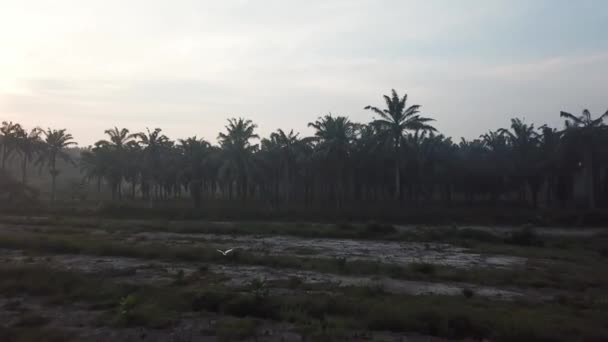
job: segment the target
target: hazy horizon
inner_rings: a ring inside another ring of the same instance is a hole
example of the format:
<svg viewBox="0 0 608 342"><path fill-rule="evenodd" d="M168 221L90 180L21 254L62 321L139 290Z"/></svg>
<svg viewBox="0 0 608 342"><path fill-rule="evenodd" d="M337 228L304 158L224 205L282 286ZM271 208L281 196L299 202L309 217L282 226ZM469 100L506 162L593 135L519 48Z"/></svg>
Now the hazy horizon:
<svg viewBox="0 0 608 342"><path fill-rule="evenodd" d="M475 138L490 129L508 126L511 117L525 118L527 122L562 127L561 109L578 115L586 107L596 116L607 111L608 67L608 2L602 1L420 1L308 1L193 1L88 1L86 6L74 0L46 1L7 1L0 15L0 120L17 121L28 127L68 128L82 147L104 137L103 130L116 126L138 131L159 127L172 139L197 135L214 143L229 117L245 117L256 123L262 138L278 128L311 134L306 124L325 114L345 115L357 122L369 122L373 116L362 108L367 105L383 105L382 95L393 89L409 95L409 104L421 104L423 114L437 120L435 126L447 136Z"/></svg>

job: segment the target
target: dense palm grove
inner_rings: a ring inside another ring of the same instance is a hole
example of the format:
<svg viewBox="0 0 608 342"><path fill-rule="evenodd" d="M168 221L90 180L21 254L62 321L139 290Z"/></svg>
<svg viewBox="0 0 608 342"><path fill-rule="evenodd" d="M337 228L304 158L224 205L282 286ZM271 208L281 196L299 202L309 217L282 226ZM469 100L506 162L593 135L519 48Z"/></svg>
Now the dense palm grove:
<svg viewBox="0 0 608 342"><path fill-rule="evenodd" d="M56 179L62 175L56 163L60 160L77 163L85 180L94 183L100 192L109 189L114 200L167 200L175 198L190 198L197 207L212 199L228 199L236 201L260 201L276 207L292 205L316 205L340 207L353 203L451 202L456 201L472 203L506 201L529 205L561 206L576 200L575 189L580 188L586 206L593 207L608 200L608 154L604 147L608 141L608 131L604 121L608 112L594 118L586 109L580 116L561 112L566 124L561 128L535 127L516 118L511 120L511 127L487 132L477 139L455 141L437 132L432 119L422 116L419 105L407 106L407 96L400 97L394 90L390 96L384 96L385 107L366 106L375 118L367 124L356 123L343 116L324 115L308 125L315 130L314 137L301 137L292 131L278 130L260 141L255 124L245 119L229 119L225 131L219 134L217 145L196 137L173 141L158 128L141 133L133 133L126 129L113 128L105 131L107 138L84 150L74 161L65 150L76 143L66 130L27 130L19 124L4 121L0 135L0 156L3 173L10 161L20 163L21 175L13 175L25 186L28 182L27 169L33 165L47 171L51 181L50 198L54 201Z"/></svg>

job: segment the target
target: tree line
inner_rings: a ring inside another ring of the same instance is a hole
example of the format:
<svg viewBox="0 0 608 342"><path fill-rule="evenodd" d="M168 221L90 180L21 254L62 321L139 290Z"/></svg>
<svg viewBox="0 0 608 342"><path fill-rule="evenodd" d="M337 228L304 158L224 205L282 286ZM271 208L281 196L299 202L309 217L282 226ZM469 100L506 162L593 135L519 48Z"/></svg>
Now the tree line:
<svg viewBox="0 0 608 342"><path fill-rule="evenodd" d="M199 208L206 200L223 199L243 201L262 201L276 207L295 205L319 205L334 208L361 202L396 203L424 201L449 203L453 201L484 202L512 201L533 206L543 203L550 206L564 205L573 199L577 182L583 185L586 206L592 208L608 199L608 153L605 147L608 140L608 129L604 122L608 111L595 119L587 109L580 115L560 112L566 123L559 129L545 125L537 127L518 118L511 119L511 127L488 131L477 139L455 141L439 133L433 125L434 120L420 114L421 105L407 105L407 95L400 97L394 89L390 95L385 95L383 107L365 106L375 117L368 123L355 123L345 116L324 115L308 125L314 129L314 136L303 137L292 131L278 130L262 140L256 133L257 125L243 118L229 119L224 132L219 133L217 145L195 137L173 141L158 128L138 134L116 127L105 131L107 138L82 151L79 160L73 160L65 150L76 143L65 129L26 129L12 122L3 122L0 132L0 159L3 173L7 163L15 159L20 162L22 184L27 185L27 169L32 164L47 171L51 181L51 201L56 199L56 178L62 173L57 166L58 159L77 164L84 179L95 184L99 192L108 187L114 200L165 200L187 197Z"/></svg>

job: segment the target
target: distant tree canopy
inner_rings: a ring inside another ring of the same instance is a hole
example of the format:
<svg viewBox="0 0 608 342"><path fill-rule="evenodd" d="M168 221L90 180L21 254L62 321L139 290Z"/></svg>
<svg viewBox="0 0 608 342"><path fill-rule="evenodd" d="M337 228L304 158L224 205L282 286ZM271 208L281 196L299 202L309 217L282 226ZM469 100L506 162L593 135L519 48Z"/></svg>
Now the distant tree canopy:
<svg viewBox="0 0 608 342"><path fill-rule="evenodd" d="M115 127L105 131L107 138L82 151L78 163L83 179L96 185L97 190L109 189L114 200L166 200L188 196L198 208L205 200L228 199L245 202L258 201L277 207L292 205L320 205L330 208L345 206L351 203L409 203L421 201L445 203L460 201L469 203L508 200L535 207L540 202L549 206L563 205L573 199L575 186L580 183L586 205L591 208L608 203L608 131L604 121L608 112L595 118L585 109L580 116L564 112L559 113L566 120L563 128L535 127L518 118L511 119L511 127L489 131L476 139L457 142L437 132L432 119L422 115L420 105L407 105L407 95L400 97L394 89L390 96L384 96L384 107L366 106L375 115L368 124L354 123L347 117L328 114L309 124L316 132L310 137L303 137L292 131L279 130L260 140L254 123L243 118L230 118L224 132L219 133L217 146L196 136L175 141L164 135L160 128L142 133L132 133L128 129ZM4 121L0 130L0 160L3 173L11 160L20 160L21 184L27 185L27 168L32 162L47 170L52 181L51 200L55 200L55 179L62 174L56 161L73 162L66 148L74 144L72 136L63 129L58 130L37 128L27 131L19 124Z"/></svg>

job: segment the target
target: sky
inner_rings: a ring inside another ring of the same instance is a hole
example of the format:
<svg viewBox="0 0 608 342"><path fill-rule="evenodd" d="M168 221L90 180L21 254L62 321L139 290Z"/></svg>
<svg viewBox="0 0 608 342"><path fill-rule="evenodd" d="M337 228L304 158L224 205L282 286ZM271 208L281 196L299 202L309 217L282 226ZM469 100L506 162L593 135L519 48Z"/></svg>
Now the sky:
<svg viewBox="0 0 608 342"><path fill-rule="evenodd" d="M608 110L608 1L600 0L307 0L227 0L217 1L195 0L0 0L0 121L17 121L28 127L66 128L83 147L103 138L103 130L116 126L138 131L160 127L170 138L202 137L214 143L229 117L244 117L258 124L258 133L265 136L278 128L313 134L306 124L325 114L344 115L357 122L369 122L374 116L363 108L367 105L383 106L382 95L393 89L408 94L408 104L422 104L422 114L436 119L435 126L447 136L475 138L491 129L508 126L512 117L524 118L527 123L561 126L560 110L580 114L585 107L597 116Z"/></svg>

